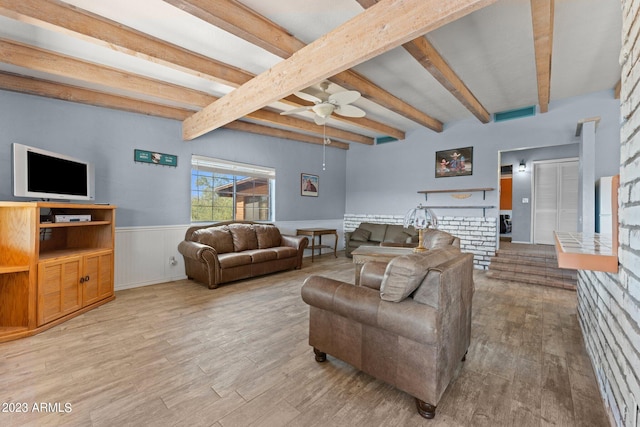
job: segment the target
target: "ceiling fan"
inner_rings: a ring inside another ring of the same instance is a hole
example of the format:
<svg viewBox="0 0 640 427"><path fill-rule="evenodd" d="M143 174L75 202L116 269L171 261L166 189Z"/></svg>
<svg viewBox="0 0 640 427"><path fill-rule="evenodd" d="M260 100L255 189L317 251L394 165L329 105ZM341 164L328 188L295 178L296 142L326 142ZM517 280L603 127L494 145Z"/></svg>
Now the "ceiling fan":
<svg viewBox="0 0 640 427"><path fill-rule="evenodd" d="M317 91L316 95L303 92L296 92L293 94L304 100L315 103L314 105L297 108L287 111L281 112L280 115L288 115L311 110L315 113L314 122L319 125L325 125L332 112L347 117L364 117L366 113L360 108L350 104L360 98L361 94L356 91L345 91L329 94L327 90L329 86L329 82L323 82L320 86L323 91Z"/></svg>

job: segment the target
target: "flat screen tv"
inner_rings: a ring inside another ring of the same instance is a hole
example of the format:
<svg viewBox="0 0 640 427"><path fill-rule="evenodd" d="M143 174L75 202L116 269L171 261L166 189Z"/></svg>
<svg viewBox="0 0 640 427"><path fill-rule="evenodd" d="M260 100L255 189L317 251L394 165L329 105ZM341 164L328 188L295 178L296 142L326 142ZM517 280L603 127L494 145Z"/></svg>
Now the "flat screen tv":
<svg viewBox="0 0 640 427"><path fill-rule="evenodd" d="M14 196L21 197L44 199L83 200L95 200L95 185L94 181L95 175L94 167L92 163L49 151L20 144L13 143L13 166Z"/></svg>

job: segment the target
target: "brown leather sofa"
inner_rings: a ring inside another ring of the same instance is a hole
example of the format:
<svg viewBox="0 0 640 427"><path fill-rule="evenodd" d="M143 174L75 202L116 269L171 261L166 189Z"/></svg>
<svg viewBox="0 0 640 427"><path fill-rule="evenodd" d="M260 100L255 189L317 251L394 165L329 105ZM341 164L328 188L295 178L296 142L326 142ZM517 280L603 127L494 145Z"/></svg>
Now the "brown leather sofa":
<svg viewBox="0 0 640 427"><path fill-rule="evenodd" d="M406 228L399 224L380 224L363 222L354 231L345 233L345 255L351 259L353 250L363 245L374 246L386 246L417 247L419 238L418 235L418 230L411 226ZM459 238L443 231L435 229L426 229L424 232L424 246L428 249L445 246L453 246L460 247L460 242Z"/></svg>
<svg viewBox="0 0 640 427"><path fill-rule="evenodd" d="M364 265L359 286L319 276L312 276L306 279L301 291L303 300L310 306L309 343L313 348L318 362L325 361L328 354L344 361L358 369L415 397L418 411L424 418L433 418L438 402L464 359L470 343L473 284L473 256L452 246L394 258L388 265L380 262L369 262Z"/></svg>
<svg viewBox="0 0 640 427"><path fill-rule="evenodd" d="M179 244L178 249L184 258L186 275L190 279L194 279L205 284L212 289L223 283L234 281L284 270L301 268L304 250L308 244L308 239L303 236L294 236L282 235L276 225L247 221L229 221L208 225L190 227L185 234L185 240Z"/></svg>

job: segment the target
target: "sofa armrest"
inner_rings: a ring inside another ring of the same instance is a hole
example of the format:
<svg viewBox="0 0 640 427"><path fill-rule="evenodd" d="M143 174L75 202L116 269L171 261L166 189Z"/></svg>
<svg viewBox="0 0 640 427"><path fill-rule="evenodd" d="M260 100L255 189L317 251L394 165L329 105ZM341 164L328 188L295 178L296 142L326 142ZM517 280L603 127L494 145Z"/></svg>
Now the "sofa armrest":
<svg viewBox="0 0 640 427"><path fill-rule="evenodd" d="M202 262L208 263L214 259L217 261L217 251L210 246L196 242L186 240L179 243L178 250L184 257L192 259L197 261Z"/></svg>
<svg viewBox="0 0 640 427"><path fill-rule="evenodd" d="M309 241L307 237L305 236L281 235L281 245L295 248L298 252L297 256L296 269L302 269L302 262L304 253L304 249L307 248Z"/></svg>
<svg viewBox="0 0 640 427"><path fill-rule="evenodd" d="M296 248L298 250L302 250L306 248L308 244L308 238L305 236L283 235L285 234L281 235L282 240L281 241L283 246L287 246Z"/></svg>
<svg viewBox="0 0 640 427"><path fill-rule="evenodd" d="M303 301L312 307L327 311L354 321L385 330L425 344L431 344L437 342L438 332L437 333L439 312L431 307L414 301L408 298L400 302L381 301L379 291L366 287L358 286L328 278L317 276L310 276L304 282L301 292Z"/></svg>

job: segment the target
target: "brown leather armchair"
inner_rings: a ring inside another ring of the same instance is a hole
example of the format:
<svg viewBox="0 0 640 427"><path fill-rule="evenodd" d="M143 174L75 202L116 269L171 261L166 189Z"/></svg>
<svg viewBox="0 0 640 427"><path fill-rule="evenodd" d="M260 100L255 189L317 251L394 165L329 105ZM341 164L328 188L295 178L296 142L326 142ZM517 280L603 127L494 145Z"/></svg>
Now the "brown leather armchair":
<svg viewBox="0 0 640 427"><path fill-rule="evenodd" d="M317 362L325 361L328 354L344 361L372 376L396 387L415 397L418 411L424 418L433 418L438 402L465 357L470 343L473 284L473 256L452 246L394 258L388 265L378 262L367 262L362 269L360 286L319 276L312 276L306 279L301 291L303 300L310 306L309 343L314 349Z"/></svg>

